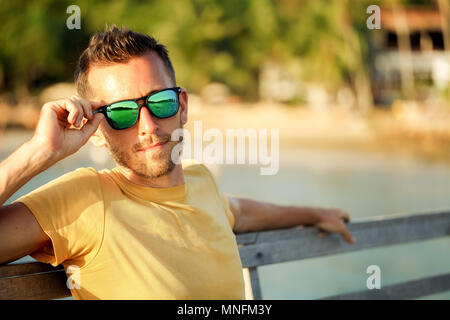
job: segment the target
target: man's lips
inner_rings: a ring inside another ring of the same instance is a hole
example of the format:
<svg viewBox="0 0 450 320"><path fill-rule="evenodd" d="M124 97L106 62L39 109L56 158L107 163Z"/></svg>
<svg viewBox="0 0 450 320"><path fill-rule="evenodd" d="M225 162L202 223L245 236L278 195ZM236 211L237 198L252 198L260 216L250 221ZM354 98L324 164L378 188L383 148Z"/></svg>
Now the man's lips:
<svg viewBox="0 0 450 320"><path fill-rule="evenodd" d="M152 145L146 146L138 149L138 151L144 151L155 148L156 147L161 146L167 143L167 141L162 141L164 142L159 142Z"/></svg>

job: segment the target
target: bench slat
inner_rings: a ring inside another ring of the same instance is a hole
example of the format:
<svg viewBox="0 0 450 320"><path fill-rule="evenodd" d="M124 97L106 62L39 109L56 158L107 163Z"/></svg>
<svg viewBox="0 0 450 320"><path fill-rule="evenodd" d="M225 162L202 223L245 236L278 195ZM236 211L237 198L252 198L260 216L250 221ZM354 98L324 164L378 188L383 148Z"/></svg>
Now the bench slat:
<svg viewBox="0 0 450 320"><path fill-rule="evenodd" d="M61 265L54 267L49 264L39 263L41 262L17 263L13 263L15 262L5 265L0 265L0 278L24 275L36 273L49 272L57 270L63 270L63 266Z"/></svg>
<svg viewBox="0 0 450 320"><path fill-rule="evenodd" d="M250 281L252 289L253 297L254 300L262 300L262 296L259 278L258 271L256 267L251 267L253 268L249 268L250 276Z"/></svg>
<svg viewBox="0 0 450 320"><path fill-rule="evenodd" d="M64 270L50 271L52 272L35 273L27 275L16 276L3 278L0 278L0 300L29 300L33 299L34 300L55 299L67 297L71 295L70 291L66 286L66 276Z"/></svg>
<svg viewBox="0 0 450 320"><path fill-rule="evenodd" d="M450 290L450 274L445 274L416 280L415 280L387 286L379 289L366 290L322 298L322 300L389 300L412 299L438 293L444 292Z"/></svg>
<svg viewBox="0 0 450 320"><path fill-rule="evenodd" d="M398 216L393 218L379 217L369 221L349 223L348 228L356 239L356 243L352 245L347 244L338 234L330 234L323 238L317 238L317 228L294 228L259 232L253 244L249 244L239 247L240 255L243 267L252 267L284 262L348 252L384 246L431 239L450 235L450 212L443 212L439 213L421 214L410 216ZM248 244L250 237L246 236L245 240Z"/></svg>

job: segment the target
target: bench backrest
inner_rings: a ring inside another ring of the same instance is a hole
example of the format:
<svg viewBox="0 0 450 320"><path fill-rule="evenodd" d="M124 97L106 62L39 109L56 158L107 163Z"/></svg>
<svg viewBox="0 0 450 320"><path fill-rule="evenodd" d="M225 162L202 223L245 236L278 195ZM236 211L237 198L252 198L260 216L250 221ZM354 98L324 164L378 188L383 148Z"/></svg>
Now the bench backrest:
<svg viewBox="0 0 450 320"><path fill-rule="evenodd" d="M236 236L243 267L249 269L252 292L253 297L258 300L262 298L257 267L264 265L343 253L359 250L424 240L446 236L450 235L450 211L433 213L387 217L378 217L363 221L349 223L349 229L358 241L353 245L349 245L343 241L341 237L334 234L319 239L316 235L318 231L314 228L293 228L241 234ZM70 292L66 286L66 276L63 268L59 266L55 268L49 265L36 262L32 263L0 265L0 299L55 299L70 296ZM328 297L324 299L409 299L446 291L450 289L450 273L421 279L384 287L379 290L368 290Z"/></svg>

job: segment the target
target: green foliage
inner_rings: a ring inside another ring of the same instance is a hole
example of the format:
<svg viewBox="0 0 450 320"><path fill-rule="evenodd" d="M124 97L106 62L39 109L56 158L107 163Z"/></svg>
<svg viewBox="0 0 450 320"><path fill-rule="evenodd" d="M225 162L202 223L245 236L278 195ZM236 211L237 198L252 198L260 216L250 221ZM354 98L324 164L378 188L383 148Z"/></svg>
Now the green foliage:
<svg viewBox="0 0 450 320"><path fill-rule="evenodd" d="M366 72L366 45L365 8L374 1L324 0L191 0L151 1L128 0L114 1L91 1L45 0L37 1L15 0L0 0L0 18L3 24L0 36L0 74L4 75L0 87L2 91L23 88L30 90L58 81L71 81L78 56L87 44L91 33L105 29L105 25L115 24L153 35L168 47L176 70L178 83L193 91L199 91L207 82L216 81L227 84L233 92L250 99L257 98L258 76L264 63L269 59L276 61L290 70L293 76L306 80L323 82L330 88L339 87L342 83L349 82L355 72ZM77 4L81 10L81 30L70 30L66 28L67 6Z"/></svg>

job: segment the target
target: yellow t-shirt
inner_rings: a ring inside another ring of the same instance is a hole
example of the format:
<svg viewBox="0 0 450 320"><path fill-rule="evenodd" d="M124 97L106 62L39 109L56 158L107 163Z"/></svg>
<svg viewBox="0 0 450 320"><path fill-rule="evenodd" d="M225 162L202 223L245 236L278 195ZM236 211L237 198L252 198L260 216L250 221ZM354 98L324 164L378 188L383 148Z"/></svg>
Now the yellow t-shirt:
<svg viewBox="0 0 450 320"><path fill-rule="evenodd" d="M127 180L117 169L97 171L92 168L81 168L65 175L16 200L25 204L35 216L45 233L50 237L52 244L30 255L39 261L55 265L62 264L74 282L71 291L74 299L245 299L244 284L241 263L235 237L232 231L234 220L227 198L219 192L213 176L204 165L184 162L183 166L185 185L167 188L153 188L136 185ZM76 273L67 270L71 264L80 268Z"/></svg>

